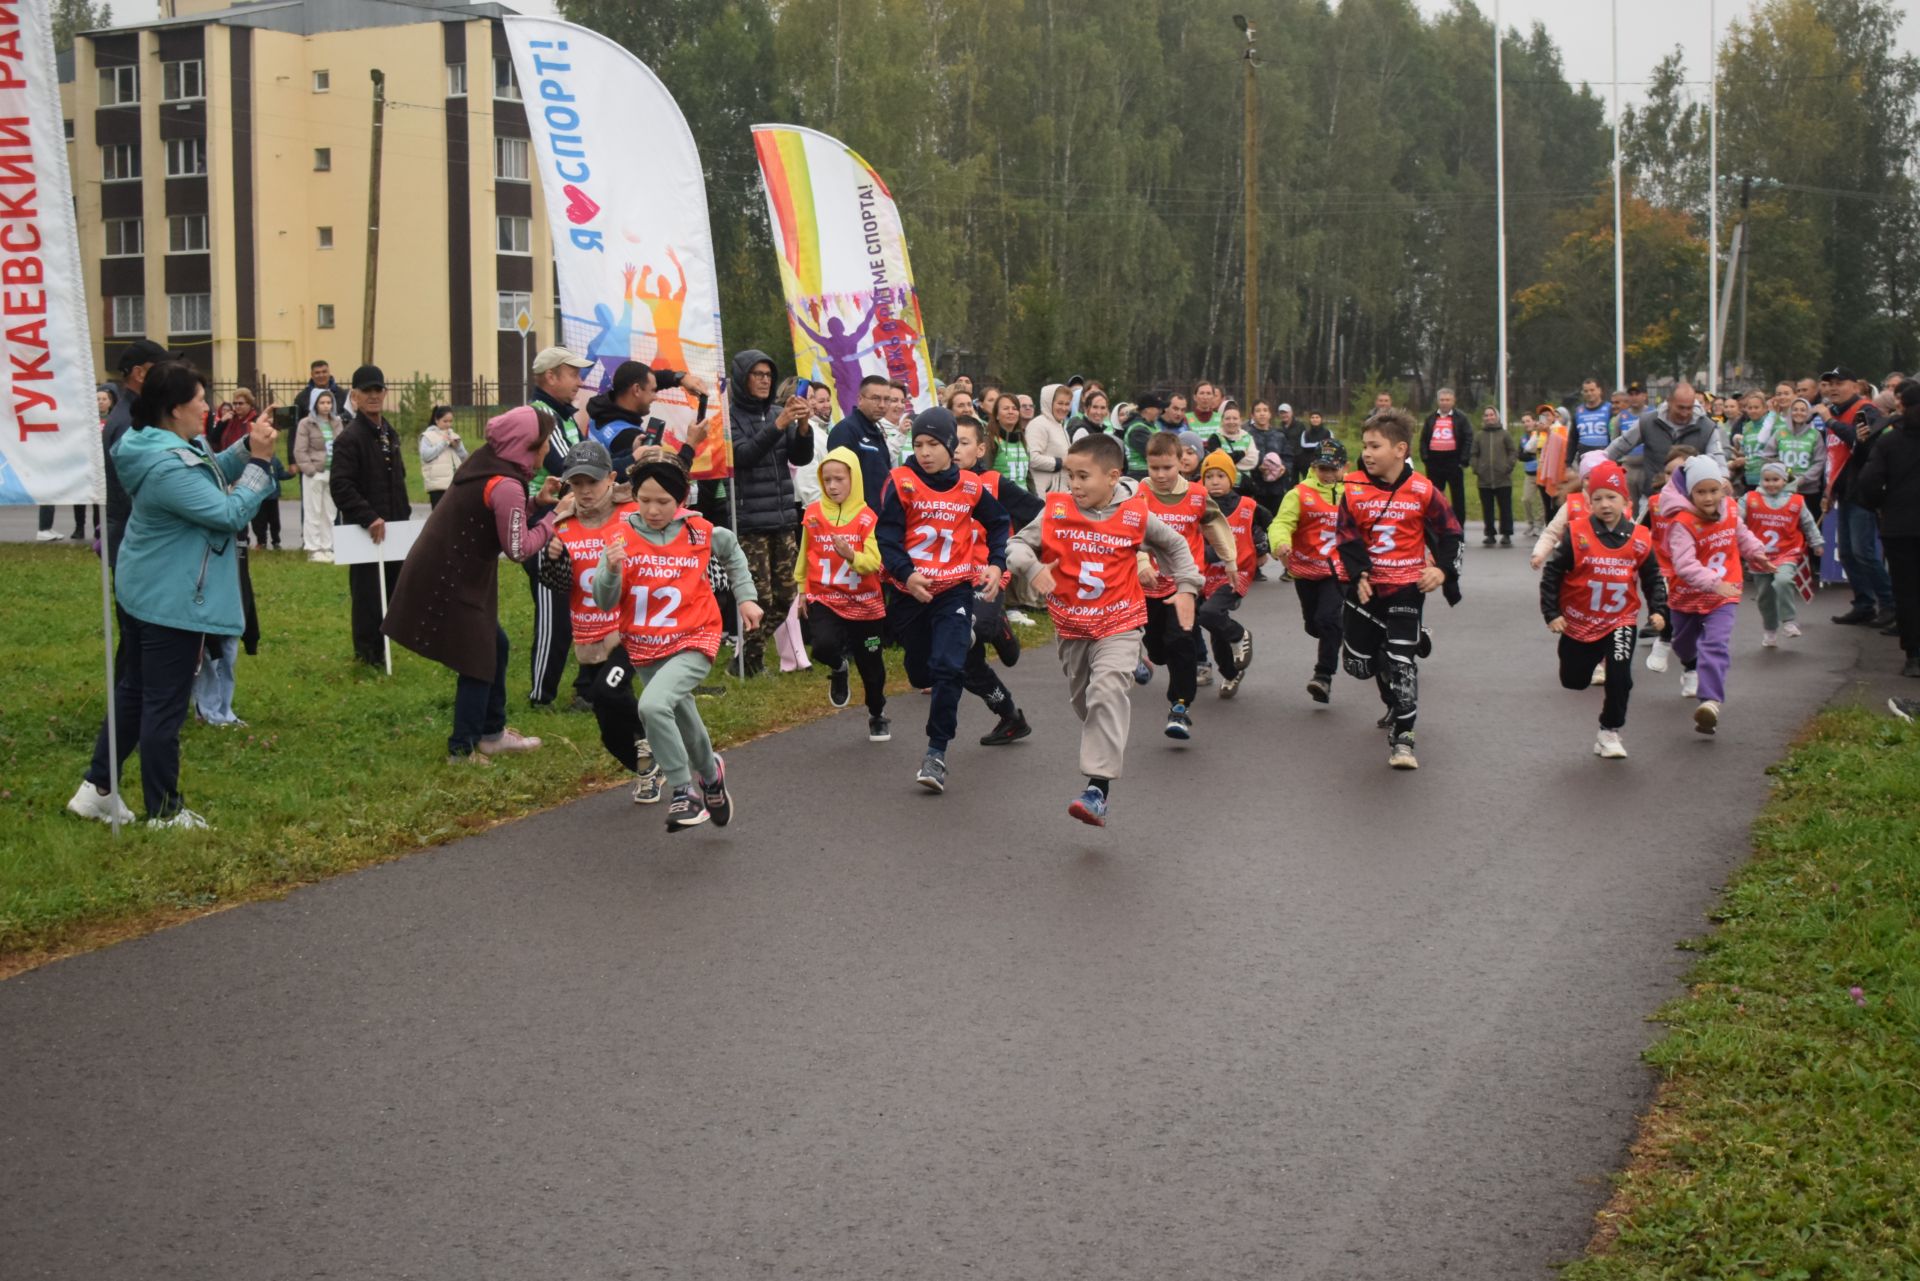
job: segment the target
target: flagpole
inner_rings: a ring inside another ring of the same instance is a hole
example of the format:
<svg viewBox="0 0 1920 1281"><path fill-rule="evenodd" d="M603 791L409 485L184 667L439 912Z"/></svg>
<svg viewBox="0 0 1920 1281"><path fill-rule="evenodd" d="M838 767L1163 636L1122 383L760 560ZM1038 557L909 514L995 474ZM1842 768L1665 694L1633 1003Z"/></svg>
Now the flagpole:
<svg viewBox="0 0 1920 1281"><path fill-rule="evenodd" d="M1612 0L1613 185L1615 316L1615 389L1626 388L1625 347L1623 222L1622 211L1621 115L1618 55L1619 43L1618 0Z"/></svg>
<svg viewBox="0 0 1920 1281"><path fill-rule="evenodd" d="M1506 214L1505 202L1503 40L1500 0L1493 0L1496 140L1496 164L1499 326L1497 389L1500 421L1503 429L1509 420L1509 355Z"/></svg>
<svg viewBox="0 0 1920 1281"><path fill-rule="evenodd" d="M1708 196L1709 206L1709 350L1708 391L1720 391L1721 321L1719 303L1719 252L1717 181L1717 64L1715 49L1717 37L1716 4L1709 0L1709 32L1708 55L1710 80L1709 133L1710 172Z"/></svg>

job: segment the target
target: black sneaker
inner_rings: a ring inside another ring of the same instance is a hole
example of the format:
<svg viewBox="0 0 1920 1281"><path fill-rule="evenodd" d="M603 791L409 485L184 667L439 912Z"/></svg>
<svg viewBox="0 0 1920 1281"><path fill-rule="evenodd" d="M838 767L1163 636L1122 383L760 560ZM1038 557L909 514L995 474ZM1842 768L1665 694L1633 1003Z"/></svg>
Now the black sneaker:
<svg viewBox="0 0 1920 1281"><path fill-rule="evenodd" d="M1416 650L1417 658L1427 658L1433 653L1433 644L1431 632L1423 626L1421 630Z"/></svg>
<svg viewBox="0 0 1920 1281"><path fill-rule="evenodd" d="M885 715L871 714L869 718L869 741L874 742L890 742L891 734L890 721Z"/></svg>
<svg viewBox="0 0 1920 1281"><path fill-rule="evenodd" d="M1482 547L1495 547L1497 541L1495 537L1491 535L1483 536Z"/></svg>
<svg viewBox="0 0 1920 1281"><path fill-rule="evenodd" d="M1869 607L1855 606L1842 615L1832 616L1831 621L1839 625L1856 625L1870 622L1875 616L1876 611Z"/></svg>
<svg viewBox="0 0 1920 1281"><path fill-rule="evenodd" d="M982 746L992 746L1007 745L1030 736L1031 729L1022 712L1016 708L1007 715L1003 715L992 731L982 737L979 741Z"/></svg>
<svg viewBox="0 0 1920 1281"><path fill-rule="evenodd" d="M1503 548L1511 548L1513 544L1511 535L1502 535L1498 544Z"/></svg>
<svg viewBox="0 0 1920 1281"><path fill-rule="evenodd" d="M1317 703L1326 704L1330 702L1331 678L1317 674L1307 684L1307 691L1312 699Z"/></svg>
<svg viewBox="0 0 1920 1281"><path fill-rule="evenodd" d="M1239 676L1236 681L1245 675L1250 666L1253 652L1253 636L1251 630L1243 627L1241 638L1230 647Z"/></svg>
<svg viewBox="0 0 1920 1281"><path fill-rule="evenodd" d="M709 781L703 780L701 788L703 804L716 827L724 827L729 823L733 813L733 805L726 784L726 773L723 758L716 752L714 758L715 779Z"/></svg>
<svg viewBox="0 0 1920 1281"><path fill-rule="evenodd" d="M569 713L584 713L591 714L594 710L593 704L583 696L576 694L571 700L567 709Z"/></svg>
<svg viewBox="0 0 1920 1281"><path fill-rule="evenodd" d="M829 700L832 707L845 708L850 702L850 674L848 665L844 662L831 671L829 687Z"/></svg>
<svg viewBox="0 0 1920 1281"><path fill-rule="evenodd" d="M667 810L667 831L673 833L708 822L709 814L702 801L700 790L690 784L675 788Z"/></svg>
<svg viewBox="0 0 1920 1281"><path fill-rule="evenodd" d="M1908 678L1920 678L1920 655L1909 655L1899 675Z"/></svg>
<svg viewBox="0 0 1920 1281"><path fill-rule="evenodd" d="M947 775L947 767L942 753L930 749L926 754L917 773L915 782L930 791L939 794L944 792Z"/></svg>
<svg viewBox="0 0 1920 1281"><path fill-rule="evenodd" d="M1376 723L1376 728L1381 729L1390 729L1392 722L1392 713L1389 711L1380 718Z"/></svg>
<svg viewBox="0 0 1920 1281"><path fill-rule="evenodd" d="M1000 635L990 640L990 644L1004 667L1010 668L1016 665L1022 653L1022 643L1011 625L1003 620Z"/></svg>
<svg viewBox="0 0 1920 1281"><path fill-rule="evenodd" d="M1886 629L1887 634L1897 634L1897 614L1893 608L1884 608L1876 612L1872 618L1868 621L1868 625L1878 629Z"/></svg>
<svg viewBox="0 0 1920 1281"><path fill-rule="evenodd" d="M1185 703L1175 703L1170 706L1164 732L1167 737L1183 741L1190 740L1192 736L1192 723L1188 707Z"/></svg>

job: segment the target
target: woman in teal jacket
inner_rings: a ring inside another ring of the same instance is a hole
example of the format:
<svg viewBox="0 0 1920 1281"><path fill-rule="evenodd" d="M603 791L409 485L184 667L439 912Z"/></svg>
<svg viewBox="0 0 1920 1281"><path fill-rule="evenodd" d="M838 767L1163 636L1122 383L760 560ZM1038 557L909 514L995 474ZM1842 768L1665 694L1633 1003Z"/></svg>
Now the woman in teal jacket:
<svg viewBox="0 0 1920 1281"><path fill-rule="evenodd" d="M187 714L192 684L207 637L239 636L244 624L235 538L275 489L270 467L277 433L265 416L255 421L247 438L216 455L204 437L207 411L204 377L185 363L167 363L150 370L133 409L134 423L151 424L128 431L113 448L113 462L133 504L114 578L122 632L115 697L120 764L139 749L145 809L150 824L184 828L207 827L205 820L184 807L179 791L179 733ZM132 814L109 788L109 739L103 722L87 776L67 807L78 816L105 821L131 821Z"/></svg>

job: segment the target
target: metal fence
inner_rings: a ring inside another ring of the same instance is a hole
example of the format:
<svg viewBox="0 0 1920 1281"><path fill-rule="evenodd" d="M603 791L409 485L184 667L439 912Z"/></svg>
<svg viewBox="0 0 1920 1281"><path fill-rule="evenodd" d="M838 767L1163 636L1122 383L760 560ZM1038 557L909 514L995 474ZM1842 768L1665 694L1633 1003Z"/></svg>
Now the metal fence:
<svg viewBox="0 0 1920 1281"><path fill-rule="evenodd" d="M522 404L523 380L477 380L461 383L434 380L428 377L397 378L389 376L385 415L404 432L415 432L424 427L434 406L445 405L454 408L456 424L464 434L510 405ZM290 428L298 418L296 402L307 386L307 380L261 379L251 382L216 382L208 388L209 405L215 407L231 399L238 387L245 386L259 402L270 396L277 423ZM342 378L342 395L348 389Z"/></svg>

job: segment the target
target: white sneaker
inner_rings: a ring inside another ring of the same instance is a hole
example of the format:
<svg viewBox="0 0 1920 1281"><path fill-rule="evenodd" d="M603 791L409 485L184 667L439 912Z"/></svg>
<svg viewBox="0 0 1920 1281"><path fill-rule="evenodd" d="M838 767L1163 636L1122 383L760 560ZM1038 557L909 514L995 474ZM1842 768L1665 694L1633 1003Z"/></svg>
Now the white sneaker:
<svg viewBox="0 0 1920 1281"><path fill-rule="evenodd" d="M1784 624L1784 633L1789 638L1799 638L1803 636L1803 631L1795 621L1789 621Z"/></svg>
<svg viewBox="0 0 1920 1281"><path fill-rule="evenodd" d="M1594 747L1594 754L1604 759L1626 759L1628 755L1618 731L1602 728L1598 732Z"/></svg>
<svg viewBox="0 0 1920 1281"><path fill-rule="evenodd" d="M1712 735L1716 733L1719 714L1719 704L1710 700L1699 704L1694 714L1695 730L1702 734Z"/></svg>
<svg viewBox="0 0 1920 1281"><path fill-rule="evenodd" d="M308 558L311 563L333 563L333 557L330 552L322 551L316 551L309 553Z"/></svg>
<svg viewBox="0 0 1920 1281"><path fill-rule="evenodd" d="M1684 671L1681 678L1681 686L1680 693L1683 698L1692 698L1697 696L1698 688L1698 671Z"/></svg>
<svg viewBox="0 0 1920 1281"><path fill-rule="evenodd" d="M1596 686L1603 686L1606 682L1606 671L1605 662L1598 664L1595 668L1592 680L1592 684Z"/></svg>
<svg viewBox="0 0 1920 1281"><path fill-rule="evenodd" d="M69 812L81 818L110 823L116 821L125 824L135 822L135 816L117 794L101 792L91 784L84 780L66 807Z"/></svg>
<svg viewBox="0 0 1920 1281"><path fill-rule="evenodd" d="M41 542L46 542L59 541L61 536L57 531L49 529L47 530L38 530L35 536L35 540Z"/></svg>
<svg viewBox="0 0 1920 1281"><path fill-rule="evenodd" d="M1761 643L1763 648L1773 648L1778 646L1778 632L1771 630L1763 630Z"/></svg>
<svg viewBox="0 0 1920 1281"><path fill-rule="evenodd" d="M538 750L542 745L542 740L535 736L525 736L508 726L498 735L483 738L479 741L478 750L490 756L508 753Z"/></svg>
<svg viewBox="0 0 1920 1281"><path fill-rule="evenodd" d="M654 804L662 799L664 780L664 772L656 766L647 771L636 776L632 791L632 799L634 804Z"/></svg>
<svg viewBox="0 0 1920 1281"><path fill-rule="evenodd" d="M1668 671L1671 646L1665 639L1656 637L1652 642L1651 647L1646 658L1646 666L1650 671L1663 672Z"/></svg>
<svg viewBox="0 0 1920 1281"><path fill-rule="evenodd" d="M184 830L210 830L210 825L206 819L193 811L183 808L167 819L149 819L148 827Z"/></svg>

